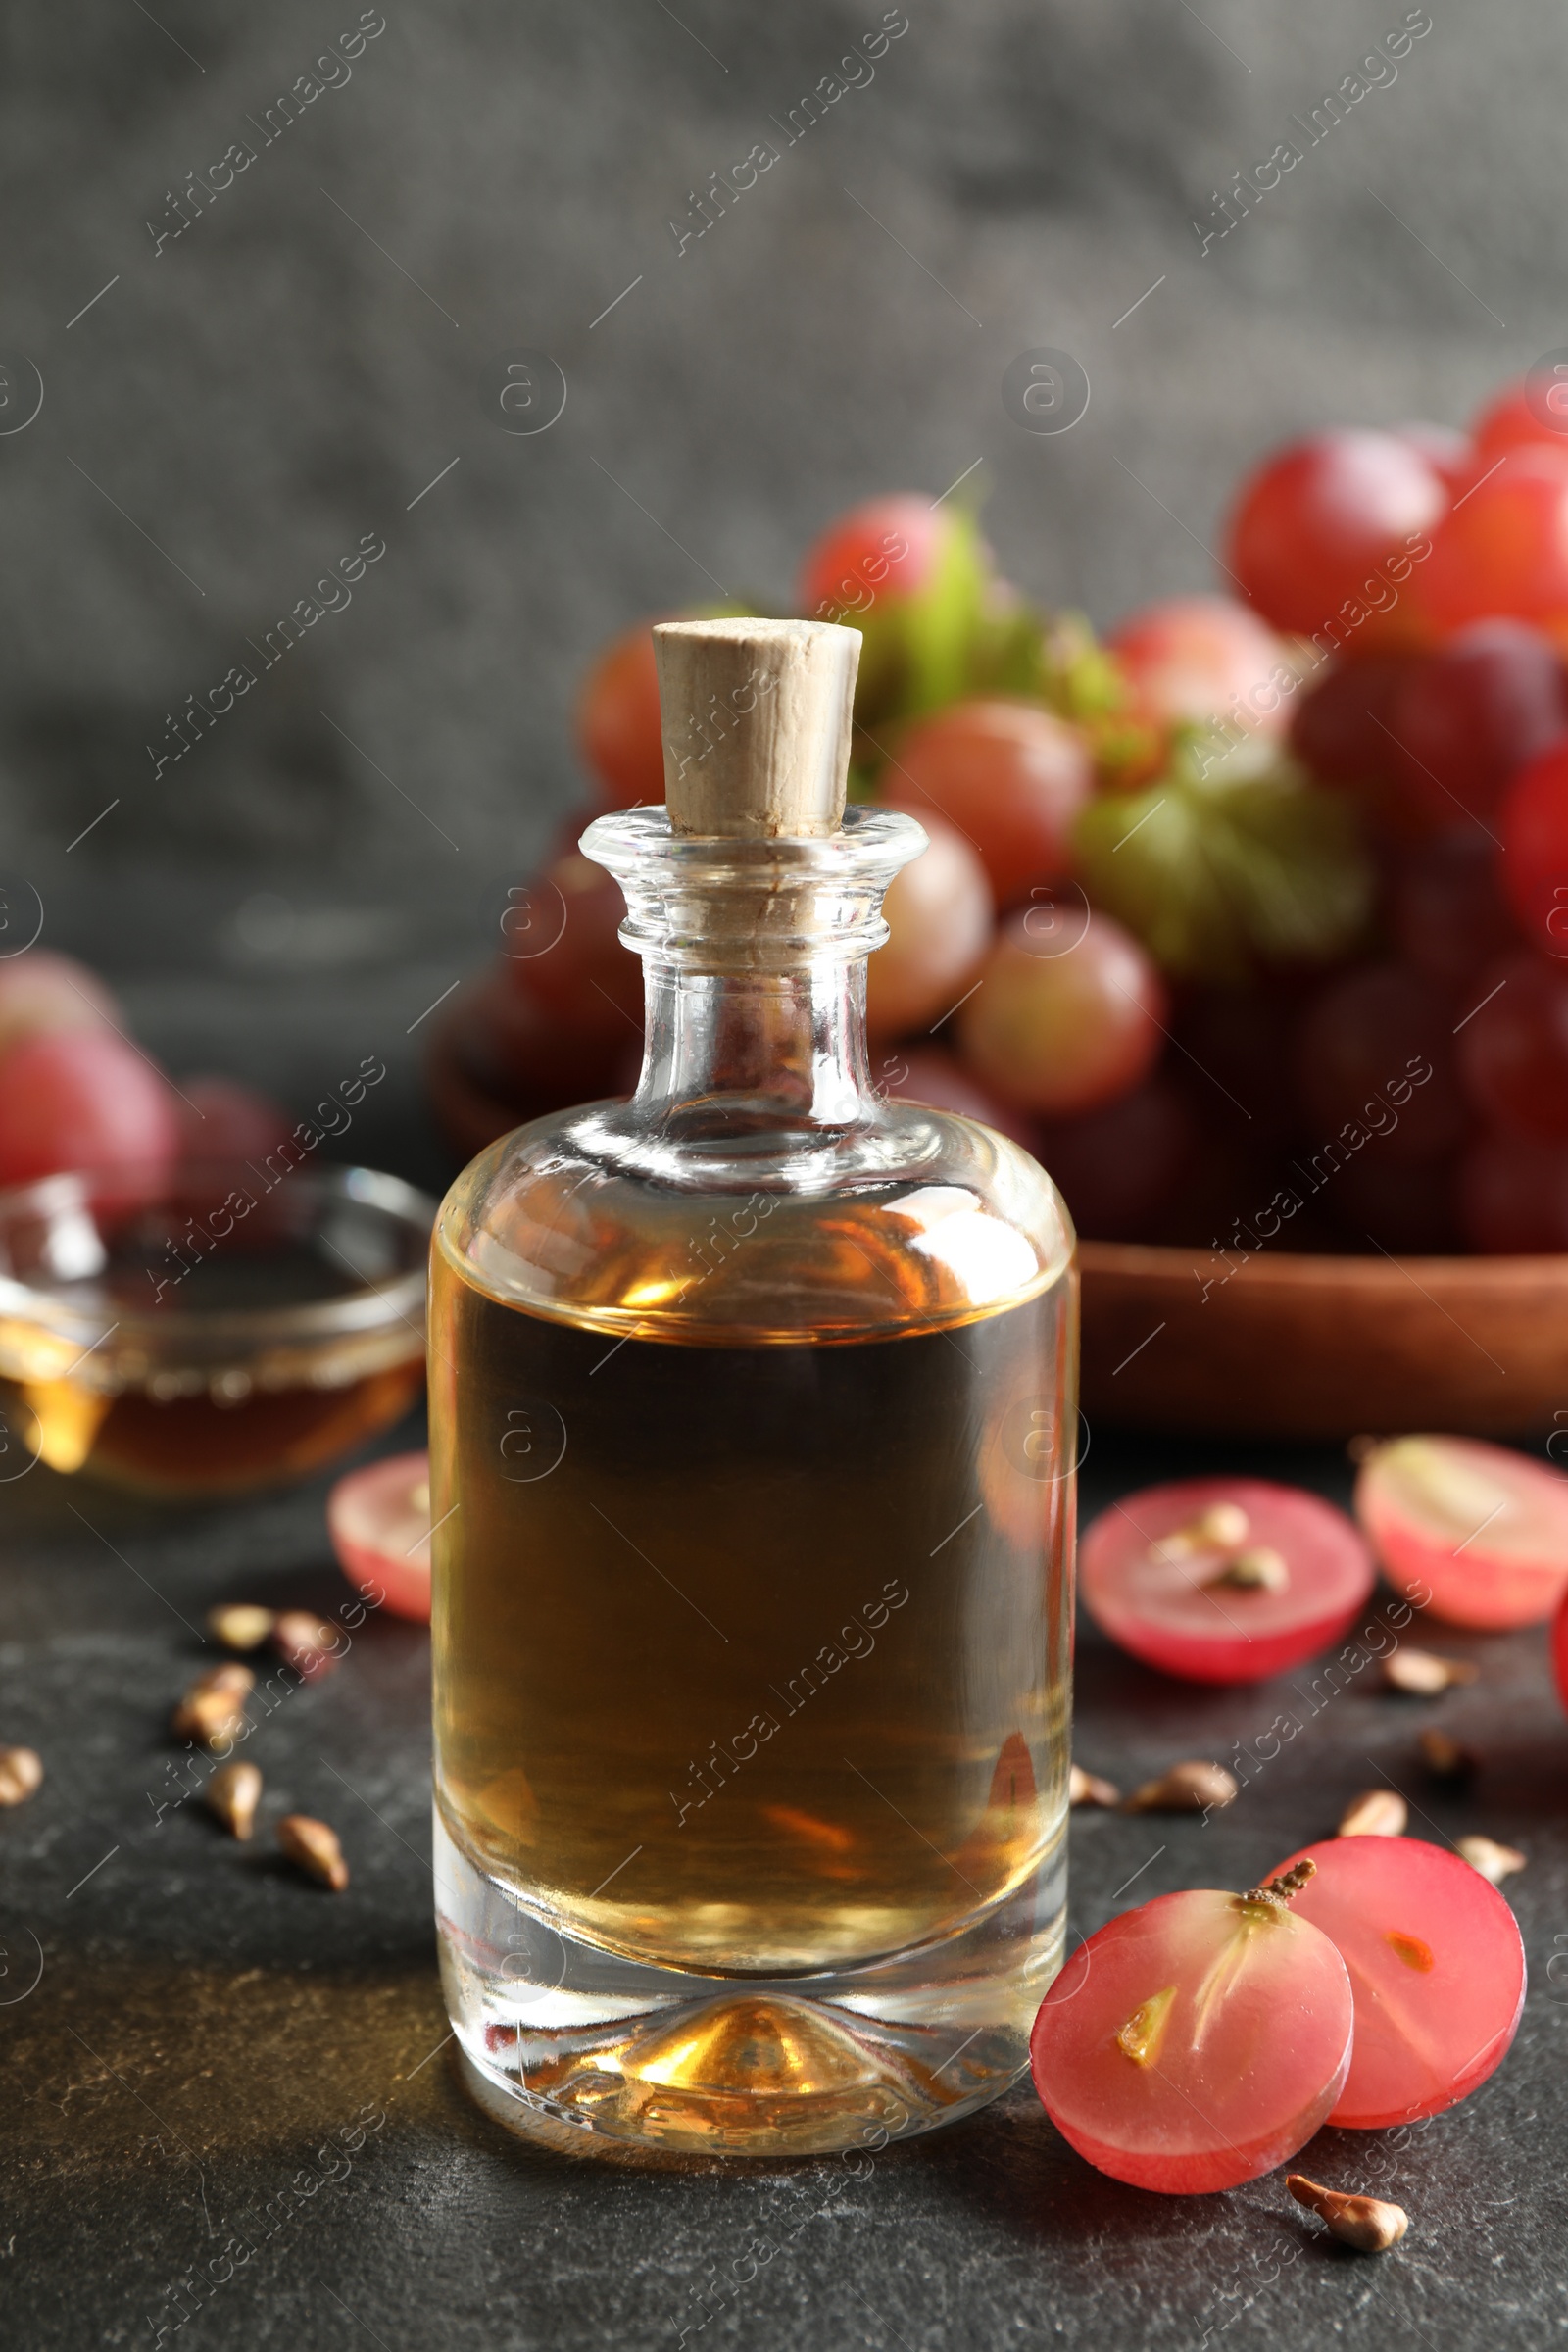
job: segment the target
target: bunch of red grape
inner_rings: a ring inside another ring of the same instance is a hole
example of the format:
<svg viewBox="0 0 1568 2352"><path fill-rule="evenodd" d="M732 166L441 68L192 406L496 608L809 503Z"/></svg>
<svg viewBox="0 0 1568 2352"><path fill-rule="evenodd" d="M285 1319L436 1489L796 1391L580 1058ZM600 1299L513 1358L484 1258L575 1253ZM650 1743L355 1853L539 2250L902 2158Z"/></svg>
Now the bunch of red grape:
<svg viewBox="0 0 1568 2352"><path fill-rule="evenodd" d="M156 1181L183 1160L264 1159L288 1142L292 1123L278 1106L232 1081L219 1077L189 1077L176 1088L125 1031L122 1010L97 975L73 958L35 946L0 961L0 1189L65 1170L128 1171Z"/></svg>
<svg viewBox="0 0 1568 2352"><path fill-rule="evenodd" d="M997 572L969 513L907 495L878 499L840 518L807 554L798 607L863 632L851 792L916 814L932 845L888 892L889 941L869 964L869 1020L881 1090L981 1117L1031 1145L1058 1180L1082 1231L1096 1238L1211 1243L1269 1214L1292 1248L1520 1250L1568 1249L1568 434L1523 385L1489 406L1468 437L1434 426L1329 432L1279 451L1241 484L1224 536L1228 595L1171 599L1130 615L1101 644L1079 615L1037 612ZM575 850L576 819L532 883L513 893L499 967L461 1003L442 1043L510 1120L632 1083L640 1029L640 977L618 941L619 890ZM582 690L579 737L601 808L662 801L663 777L652 638L640 623L601 655Z"/></svg>

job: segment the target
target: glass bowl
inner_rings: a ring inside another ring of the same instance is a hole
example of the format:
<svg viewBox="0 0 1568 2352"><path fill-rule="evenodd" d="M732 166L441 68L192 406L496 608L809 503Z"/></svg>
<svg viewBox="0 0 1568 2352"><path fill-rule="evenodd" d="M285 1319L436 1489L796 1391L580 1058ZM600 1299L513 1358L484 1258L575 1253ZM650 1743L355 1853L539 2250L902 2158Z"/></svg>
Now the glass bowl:
<svg viewBox="0 0 1568 2352"><path fill-rule="evenodd" d="M424 1373L426 1259L435 1203L397 1178L357 1167L273 1169L272 1162L184 1163L172 1170L60 1173L0 1194L0 1484L24 1475L38 1462L168 1497L214 1495L285 1483L335 1459L401 1417L417 1395Z"/></svg>

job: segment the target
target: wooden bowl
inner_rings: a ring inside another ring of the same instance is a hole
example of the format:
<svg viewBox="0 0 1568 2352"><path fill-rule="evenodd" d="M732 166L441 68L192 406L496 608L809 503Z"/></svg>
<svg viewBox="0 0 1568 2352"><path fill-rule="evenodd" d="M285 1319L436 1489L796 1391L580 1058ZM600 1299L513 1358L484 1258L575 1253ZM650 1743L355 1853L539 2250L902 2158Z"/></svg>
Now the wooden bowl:
<svg viewBox="0 0 1568 2352"><path fill-rule="evenodd" d="M1083 1402L1088 1419L1180 1432L1320 1439L1424 1430L1514 1435L1568 1422L1568 1256L1405 1258L1260 1253L1248 1257L1205 1250L1084 1242L1080 1253L1083 1282Z"/></svg>

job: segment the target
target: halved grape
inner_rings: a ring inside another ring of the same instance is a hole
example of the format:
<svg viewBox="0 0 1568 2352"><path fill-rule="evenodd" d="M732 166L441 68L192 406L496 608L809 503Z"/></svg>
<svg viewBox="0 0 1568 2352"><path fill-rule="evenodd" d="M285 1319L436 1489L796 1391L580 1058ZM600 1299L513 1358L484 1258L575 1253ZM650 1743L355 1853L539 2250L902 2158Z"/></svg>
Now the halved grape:
<svg viewBox="0 0 1568 2352"><path fill-rule="evenodd" d="M928 837L928 848L896 875L884 898L883 912L889 927L889 941L869 957L866 978L867 1030L874 1039L893 1037L924 1026L955 1007L992 944L994 904L985 869L968 841L954 827L928 813L921 820Z"/></svg>
<svg viewBox="0 0 1568 2352"><path fill-rule="evenodd" d="M1376 1579L1367 1546L1348 1517L1314 1494L1271 1482L1242 1478L1202 1478L1150 1488L1111 1505L1089 1527L1080 1548L1079 1589L1084 1605L1099 1626L1124 1649L1162 1671L1194 1682L1229 1684L1265 1680L1341 1640L1369 1596Z"/></svg>
<svg viewBox="0 0 1568 2352"><path fill-rule="evenodd" d="M1327 1936L1271 1894L1202 1889L1161 1896L1107 1923L1068 1960L1040 2006L1030 2041L1035 2085L1051 2119L1074 2148L1101 2171L1136 2186L1172 2194L1213 2192L1258 2178L1289 2158L1316 2132L1341 2093L1350 2062L1353 2008L1345 1963Z"/></svg>
<svg viewBox="0 0 1568 2352"><path fill-rule="evenodd" d="M159 1072L112 1029L82 1028L35 1033L13 1045L0 1059L0 1184L17 1184L47 1174L77 1168L153 1171L170 1166L178 1157L180 1138L172 1093Z"/></svg>
<svg viewBox="0 0 1568 2352"><path fill-rule="evenodd" d="M328 1528L335 1552L347 1576L368 1599L402 1617L428 1623L431 1612L431 1514L428 1453L421 1450L383 1458L337 1481L327 1499Z"/></svg>
<svg viewBox="0 0 1568 2352"><path fill-rule="evenodd" d="M1514 1914L1494 1886L1457 1854L1416 1838L1357 1835L1308 1845L1280 1866L1282 1873L1310 1860L1316 1871L1295 1899L1296 1914L1330 1938L1346 1962L1354 2003L1354 2040L1348 2077L1327 2121L1348 2129L1384 2129L1443 2111L1476 2089L1498 2066L1517 2030L1525 1993L1525 1957Z"/></svg>
<svg viewBox="0 0 1568 2352"><path fill-rule="evenodd" d="M1568 1477L1521 1453L1477 1440L1441 1436L1409 1436L1379 1444L1363 1460L1354 1494L1355 1513L1392 1584L1435 1616L1450 1623L1494 1630L1542 1622L1552 1614L1568 1587Z"/></svg>

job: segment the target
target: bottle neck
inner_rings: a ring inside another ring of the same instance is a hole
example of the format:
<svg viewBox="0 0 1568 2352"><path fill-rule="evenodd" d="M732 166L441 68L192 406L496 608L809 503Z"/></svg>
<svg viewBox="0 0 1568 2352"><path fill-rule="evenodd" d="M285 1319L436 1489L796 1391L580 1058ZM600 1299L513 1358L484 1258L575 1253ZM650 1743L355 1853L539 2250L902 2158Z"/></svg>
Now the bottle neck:
<svg viewBox="0 0 1568 2352"><path fill-rule="evenodd" d="M645 956L646 1049L633 1110L667 1133L718 1137L761 1131L843 1128L875 1114L865 1030L865 956L821 955L783 971L715 973L678 968L653 954Z"/></svg>
<svg viewBox="0 0 1568 2352"><path fill-rule="evenodd" d="M595 820L581 847L620 881L628 908L619 937L645 960L647 1013L645 1057L638 1091L616 1130L622 1157L643 1151L649 1167L678 1177L682 1151L714 1164L734 1152L738 1165L832 1151L834 1135L877 1119L865 1036L865 958L888 938L880 902L893 875L926 846L922 828L899 811L868 808L850 810L840 833L817 839L675 835L664 809L639 808Z"/></svg>

